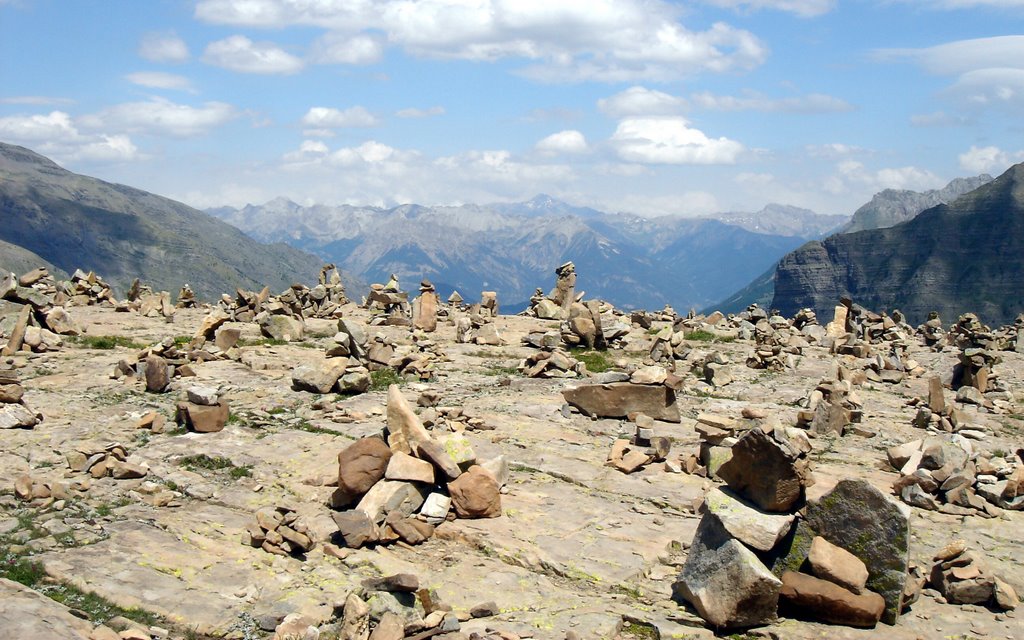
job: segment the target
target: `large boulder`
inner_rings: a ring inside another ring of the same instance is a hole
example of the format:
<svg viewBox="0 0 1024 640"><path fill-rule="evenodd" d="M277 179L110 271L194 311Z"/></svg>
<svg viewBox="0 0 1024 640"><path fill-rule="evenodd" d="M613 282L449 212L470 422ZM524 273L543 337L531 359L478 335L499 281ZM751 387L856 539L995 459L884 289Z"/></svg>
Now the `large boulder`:
<svg viewBox="0 0 1024 640"><path fill-rule="evenodd" d="M576 407L586 415L604 418L624 418L633 413L643 413L655 419L670 422L680 423L680 415L674 391L669 387L661 385L639 385L626 382L583 385L563 390L562 395L568 403Z"/></svg>
<svg viewBox="0 0 1024 640"><path fill-rule="evenodd" d="M344 374L349 363L348 358L341 357L337 358L327 358L317 363L300 365L292 371L292 385L294 389L320 394L328 394L335 385L340 377Z"/></svg>
<svg viewBox="0 0 1024 640"><path fill-rule="evenodd" d="M266 337L275 340L287 342L301 340L304 334L305 326L302 320L285 315L275 314L268 314L261 319L259 323L261 333Z"/></svg>
<svg viewBox="0 0 1024 640"><path fill-rule="evenodd" d="M804 498L805 487L811 484L810 474L806 460L789 446L775 440L756 427L743 436L732 448L732 457L719 468L717 474L736 493L765 511L774 512L788 512L798 507Z"/></svg>
<svg viewBox="0 0 1024 640"><path fill-rule="evenodd" d="M463 518L490 518L499 517L502 513L499 487L494 477L480 465L474 465L456 479L448 484L453 506L458 517Z"/></svg>
<svg viewBox="0 0 1024 640"><path fill-rule="evenodd" d="M850 552L864 563L869 573L867 588L880 594L885 599L885 610L881 619L888 624L896 624L903 608L904 590L909 563L910 515L909 508L890 498L864 480L843 480L830 492L807 506L806 516L809 527L830 542Z"/></svg>
<svg viewBox="0 0 1024 640"><path fill-rule="evenodd" d="M383 478L393 453L381 438L373 437L359 439L338 454L339 467L338 486L333 503L337 506L349 504L366 493Z"/></svg>
<svg viewBox="0 0 1024 640"><path fill-rule="evenodd" d="M731 536L714 515L706 514L699 524L682 571L675 584L675 591L696 608L701 617L714 627L722 629L743 628L772 622L777 614L778 598L782 582L769 571L753 552Z"/></svg>

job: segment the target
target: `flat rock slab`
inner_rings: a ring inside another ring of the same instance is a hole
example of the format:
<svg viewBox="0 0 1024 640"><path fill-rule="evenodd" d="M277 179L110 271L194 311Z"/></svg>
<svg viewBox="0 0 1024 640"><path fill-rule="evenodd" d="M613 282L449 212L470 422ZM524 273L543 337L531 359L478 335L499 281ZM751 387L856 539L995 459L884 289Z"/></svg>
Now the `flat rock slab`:
<svg viewBox="0 0 1024 640"><path fill-rule="evenodd" d="M794 520L795 515L765 513L716 487L711 490L705 498L705 510L716 517L728 532L741 542L758 551L771 551L789 531Z"/></svg>
<svg viewBox="0 0 1024 640"><path fill-rule="evenodd" d="M95 544L44 554L41 558L48 573L61 580L95 593L124 608L139 607L157 613L183 628L193 629L202 634L223 635L236 620L239 610L300 612L320 621L331 617L331 605L325 601L321 585L330 584L335 591L342 592L358 583L358 577L335 563L322 562L310 563L311 572L298 572L299 560L275 557L268 564L263 551L240 544L240 536L252 516L213 505L196 503L191 510L161 511L159 525L127 519L107 525L110 538ZM236 594L247 589L252 593L248 601ZM294 564L295 574L286 569Z"/></svg>
<svg viewBox="0 0 1024 640"><path fill-rule="evenodd" d="M589 416L623 418L632 413L643 413L657 420L677 423L681 421L675 393L672 389L663 385L639 385L626 382L594 385L586 385L565 389L562 393L567 402Z"/></svg>
<svg viewBox="0 0 1024 640"><path fill-rule="evenodd" d="M89 640L93 627L90 623L72 615L67 607L19 583L0 578L0 637L15 640Z"/></svg>

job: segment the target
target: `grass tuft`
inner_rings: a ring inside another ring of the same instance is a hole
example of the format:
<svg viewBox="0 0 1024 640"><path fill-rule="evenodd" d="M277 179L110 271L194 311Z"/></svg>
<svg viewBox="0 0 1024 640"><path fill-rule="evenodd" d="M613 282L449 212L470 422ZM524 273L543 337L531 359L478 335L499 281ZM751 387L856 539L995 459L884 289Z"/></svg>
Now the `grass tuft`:
<svg viewBox="0 0 1024 640"><path fill-rule="evenodd" d="M110 336L83 335L71 337L69 341L73 343L87 348L103 350L111 350L117 347L133 349L141 349L146 346L126 336Z"/></svg>

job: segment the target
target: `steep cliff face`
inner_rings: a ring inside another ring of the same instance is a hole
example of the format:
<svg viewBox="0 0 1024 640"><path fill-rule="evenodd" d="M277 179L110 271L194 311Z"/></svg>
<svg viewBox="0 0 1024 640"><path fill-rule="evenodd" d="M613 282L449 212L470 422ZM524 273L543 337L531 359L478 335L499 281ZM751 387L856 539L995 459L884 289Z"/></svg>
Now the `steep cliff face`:
<svg viewBox="0 0 1024 640"><path fill-rule="evenodd" d="M910 221L892 227L843 234L808 243L782 259L776 272L774 306L787 315L809 306L827 318L842 295L850 295L856 302L876 311L901 309L914 324L921 321L934 309L947 321L966 311L976 311L986 323L999 324L1009 322L1024 309L1024 163L1011 168L1000 177L946 205L940 205L924 211Z"/></svg>
<svg viewBox="0 0 1024 640"><path fill-rule="evenodd" d="M887 189L875 195L871 201L858 208L850 221L839 233L850 233L869 229L886 228L909 220L928 208L951 202L960 196L976 189L991 181L992 177L986 174L973 177L954 179L942 189L919 192L904 190Z"/></svg>

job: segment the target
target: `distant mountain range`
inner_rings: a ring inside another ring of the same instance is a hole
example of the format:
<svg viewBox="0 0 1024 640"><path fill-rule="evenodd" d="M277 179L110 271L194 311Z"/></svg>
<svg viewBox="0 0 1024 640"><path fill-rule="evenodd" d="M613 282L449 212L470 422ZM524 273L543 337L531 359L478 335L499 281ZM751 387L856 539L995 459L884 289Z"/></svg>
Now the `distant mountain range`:
<svg viewBox="0 0 1024 640"><path fill-rule="evenodd" d="M214 299L222 293L232 293L236 287L259 289L266 285L279 292L294 282L315 283L321 262L318 258L281 243L269 245L259 243L228 224L181 203L123 185L113 184L67 171L50 160L23 147L0 143L0 242L0 267L21 271L46 263L69 273L79 268L100 274L122 296L134 277L159 290L176 291L187 282L202 299Z"/></svg>
<svg viewBox="0 0 1024 640"><path fill-rule="evenodd" d="M1024 164L1018 164L1000 176L947 203L931 207L909 220L889 227L835 235L824 240L811 242L783 258L776 273L773 306L790 315L803 307L813 307L827 318L841 295L850 295L854 301L876 311L902 310L913 324L922 322L930 311L938 311L945 323L953 322L962 312L977 312L984 322L994 325L1012 322L1024 309Z"/></svg>
<svg viewBox="0 0 1024 640"><path fill-rule="evenodd" d="M939 204L951 202L963 194L971 191L991 181L993 177L983 174L975 177L954 179L943 188L922 192L888 189L879 192L867 203L859 207L847 224L831 231L838 234L852 233L861 230L890 227L913 218L925 210ZM708 306L705 311L719 310L725 313L738 313L752 303L756 303L763 307L771 307L775 296L775 283L776 263L744 287L723 300Z"/></svg>
<svg viewBox="0 0 1024 640"><path fill-rule="evenodd" d="M316 205L304 207L282 197L258 206L213 208L207 211L262 241L282 240L331 262L370 282L384 282L392 272L398 275L402 287L413 291L421 278L429 278L445 298L452 289L473 300L481 290L497 290L504 309L515 311L525 306L536 286L548 291L554 284L554 267L569 260L576 262L579 289L624 308L660 308L668 303L680 310L702 306L748 282L787 252L846 221L843 216L823 216L807 210L773 204L754 214L723 214L724 220L675 217L647 218L573 206L543 194L525 202L483 205L437 206L404 205L391 208Z"/></svg>

